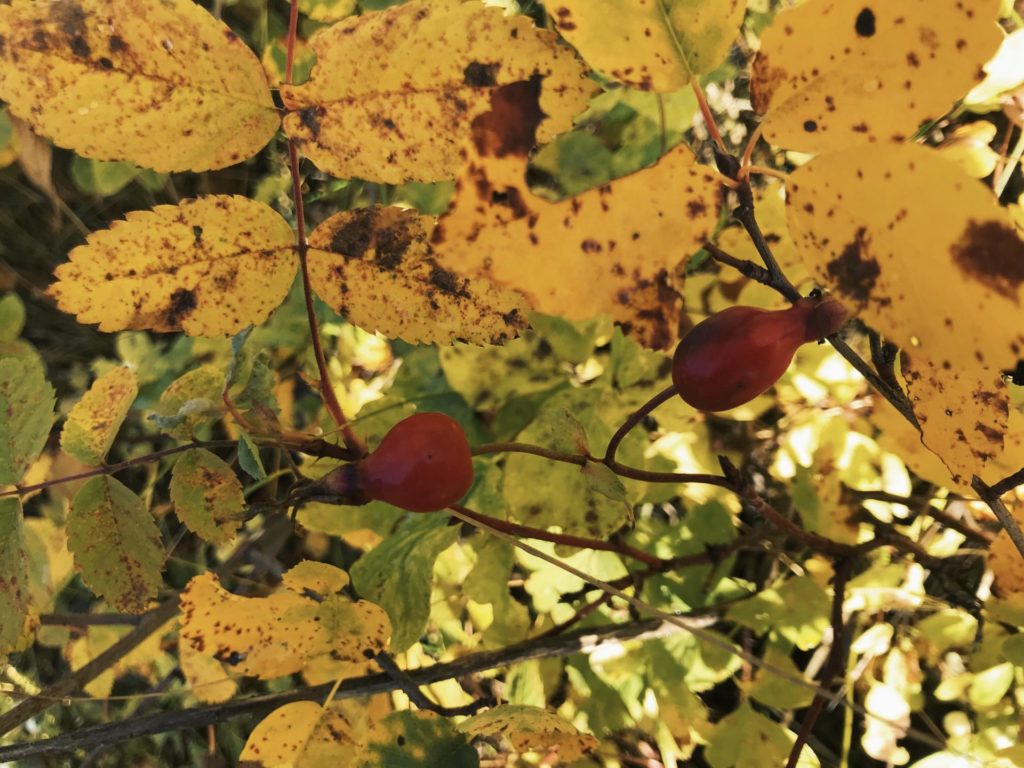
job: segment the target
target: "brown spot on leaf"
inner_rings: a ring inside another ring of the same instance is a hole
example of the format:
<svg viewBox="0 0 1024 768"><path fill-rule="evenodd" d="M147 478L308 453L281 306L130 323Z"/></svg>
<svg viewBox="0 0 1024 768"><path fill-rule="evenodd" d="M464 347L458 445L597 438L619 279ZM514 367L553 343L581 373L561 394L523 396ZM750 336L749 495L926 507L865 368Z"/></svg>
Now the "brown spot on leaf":
<svg viewBox="0 0 1024 768"><path fill-rule="evenodd" d="M346 259L361 258L369 248L373 239L376 217L374 208L352 210L352 216L349 221L332 235L330 243L331 252L343 255Z"/></svg>
<svg viewBox="0 0 1024 768"><path fill-rule="evenodd" d="M495 89L491 96L491 110L474 119L471 127L473 139L481 155L501 158L509 155L527 157L534 145L537 126L545 116L538 105L542 78L536 74L527 81L516 82Z"/></svg>
<svg viewBox="0 0 1024 768"><path fill-rule="evenodd" d="M171 296L166 318L167 325L173 327L180 326L182 320L188 316L197 307L197 302L195 294L192 290L182 288L175 291Z"/></svg>
<svg viewBox="0 0 1024 768"><path fill-rule="evenodd" d="M431 272L428 279L433 286L445 293L466 298L470 298L470 294L465 288L467 281L463 279L461 282L459 276L434 262L431 266Z"/></svg>
<svg viewBox="0 0 1024 768"><path fill-rule="evenodd" d="M518 189L511 187L507 187L502 191L495 190L491 194L490 199L492 204L505 206L512 212L513 216L517 219L526 217L530 212L526 206Z"/></svg>
<svg viewBox="0 0 1024 768"><path fill-rule="evenodd" d="M497 84L497 74L500 68L500 63L486 63L474 61L467 65L463 72L464 83L468 86L473 87L491 87Z"/></svg>
<svg viewBox="0 0 1024 768"><path fill-rule="evenodd" d="M325 108L321 106L312 106L299 111L300 122L308 129L314 138L318 136L321 129L321 121L326 112Z"/></svg>
<svg viewBox="0 0 1024 768"><path fill-rule="evenodd" d="M997 221L971 221L960 240L952 248L952 256L957 266L969 275L1010 300L1017 302L1019 286L1024 279L1024 243L1013 228Z"/></svg>
<svg viewBox="0 0 1024 768"><path fill-rule="evenodd" d="M876 20L875 15L870 8L864 8L857 16L855 22L855 30L858 36L863 37L872 37L876 31Z"/></svg>
<svg viewBox="0 0 1024 768"><path fill-rule="evenodd" d="M407 220L403 220L390 227L386 227L377 231L375 237L376 253L375 262L384 269L393 270L401 263L406 252L414 239Z"/></svg>
<svg viewBox="0 0 1024 768"><path fill-rule="evenodd" d="M867 303L880 272L877 261L866 257L864 252L867 244L866 231L863 227L856 232L856 239L847 245L840 256L828 263L827 272L836 282L840 292L863 305Z"/></svg>

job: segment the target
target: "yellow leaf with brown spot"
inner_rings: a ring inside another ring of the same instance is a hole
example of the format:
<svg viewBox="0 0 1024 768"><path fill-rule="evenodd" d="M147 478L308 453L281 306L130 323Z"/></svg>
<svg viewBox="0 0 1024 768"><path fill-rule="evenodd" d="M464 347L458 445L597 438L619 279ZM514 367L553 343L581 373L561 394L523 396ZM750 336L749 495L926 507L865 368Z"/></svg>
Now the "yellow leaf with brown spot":
<svg viewBox="0 0 1024 768"><path fill-rule="evenodd" d="M1000 208L989 190L933 150L914 145L853 149L817 157L789 177L788 215L792 234L809 269L870 326L917 358L926 357L936 372L956 371L962 383L959 396L972 397L975 382L984 381L983 391L993 391L991 383L998 371L1012 369L1024 350L1024 242L1005 208ZM966 432L977 428L973 420L956 425ZM989 404L996 410L1003 407L995 397Z"/></svg>
<svg viewBox="0 0 1024 768"><path fill-rule="evenodd" d="M212 657L199 653L190 643L179 643L179 659L181 671L190 690L201 703L216 704L230 700L238 690L238 682L230 676L225 665Z"/></svg>
<svg viewBox="0 0 1024 768"><path fill-rule="evenodd" d="M216 544L223 544L231 539L243 521L245 500L241 483L231 467L214 454L204 449L196 449L187 452L179 458L174 467L170 485L170 494L178 517L191 531L204 540Z"/></svg>
<svg viewBox="0 0 1024 768"><path fill-rule="evenodd" d="M190 336L233 335L251 324L259 324L282 302L289 289L296 266L294 234L289 224L267 205L238 196L211 196L127 214L127 218L89 236L86 243L70 252L69 262L56 268L57 281L49 290L62 310L75 314L81 323L98 323L102 332L132 329L165 332L182 330Z"/></svg>
<svg viewBox="0 0 1024 768"><path fill-rule="evenodd" d="M239 758L241 764L249 766L264 766L278 768L288 768L302 766L331 766L335 768L348 768L355 765L362 748L348 721L341 713L322 707L318 702L300 701L287 704L273 711L256 726L248 738Z"/></svg>
<svg viewBox="0 0 1024 768"><path fill-rule="evenodd" d="M357 666L386 647L392 630L384 609L366 601L352 601L340 592L348 580L347 574L324 564L312 569L301 565L287 573L281 589L266 597L242 597L227 592L212 573L194 577L182 595L182 640L192 645L194 650L224 663L237 673L268 679L302 670L311 659L328 654L335 660L348 660Z"/></svg>
<svg viewBox="0 0 1024 768"><path fill-rule="evenodd" d="M133 370L123 365L113 369L96 380L82 398L71 410L61 432L61 449L88 465L98 465L103 462L138 393L138 382Z"/></svg>
<svg viewBox="0 0 1024 768"><path fill-rule="evenodd" d="M711 169L698 164L692 151L682 144L660 159L659 164L557 203L532 195L523 175L541 113L537 103L537 83L527 82L506 86L494 92L492 110L474 120L467 165L459 180L452 207L439 221L432 240L438 261L462 275L484 277L522 292L535 310L581 321L607 312L636 338L649 347L668 348L676 339L680 302L672 278L676 266L707 241L718 219L720 188Z"/></svg>
<svg viewBox="0 0 1024 768"><path fill-rule="evenodd" d="M569 764L598 747L598 740L589 734L581 733L569 722L556 714L537 707L511 704L503 704L463 721L458 727L460 731L472 737L494 738L502 741L507 740L514 751L520 753L533 751L545 754L556 753L560 764Z"/></svg>
<svg viewBox="0 0 1024 768"><path fill-rule="evenodd" d="M487 109L494 87L539 76L545 81L541 106L546 116L538 137L543 142L572 126L572 117L583 111L596 86L585 78L585 68L569 48L559 45L556 34L536 28L527 16L504 16L502 9L486 7L477 2L441 3L414 0L378 13L369 13L343 21L318 33L311 41L318 58L309 81L299 86L282 86L281 95L290 112L283 121L286 134L299 141L304 153L322 170L340 178L359 178L377 182L434 181L453 177L460 167L459 148L472 120Z"/></svg>
<svg viewBox="0 0 1024 768"><path fill-rule="evenodd" d="M338 213L323 222L310 236L309 267L311 285L319 296L340 314L362 328L413 343L450 343L457 340L480 345L505 343L527 327L527 305L519 293L479 277L467 278L441 266L433 257L428 239L434 220L409 210L381 206Z"/></svg>
<svg viewBox="0 0 1024 768"><path fill-rule="evenodd" d="M616 81L646 90L669 92L687 86L692 78L708 73L722 63L739 32L746 8L746 0L578 0L558 0L547 4L548 11L558 30L592 66Z"/></svg>
<svg viewBox="0 0 1024 768"><path fill-rule="evenodd" d="M55 0L51 2L15 1L11 6L0 6L0 99L8 102L12 113L28 121L36 131L84 156L102 160L122 160L162 172L211 170L235 164L256 154L272 137L280 125L261 64L251 50L219 20L191 0Z"/></svg>
<svg viewBox="0 0 1024 768"><path fill-rule="evenodd" d="M1000 0L814 0L777 14L772 25L764 32L751 75L751 96L755 110L764 116L764 136L769 142L786 148L815 153L872 143L902 141L914 134L921 123L939 118L985 76L982 67L997 50L1003 37L996 23Z"/></svg>

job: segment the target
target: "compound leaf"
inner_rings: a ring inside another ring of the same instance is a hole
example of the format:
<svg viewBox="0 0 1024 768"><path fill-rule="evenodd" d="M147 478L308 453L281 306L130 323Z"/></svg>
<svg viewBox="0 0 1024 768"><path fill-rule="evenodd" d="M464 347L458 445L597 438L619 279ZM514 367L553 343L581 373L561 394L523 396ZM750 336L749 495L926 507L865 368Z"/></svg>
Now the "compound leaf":
<svg viewBox="0 0 1024 768"><path fill-rule="evenodd" d="M87 243L72 250L68 262L54 270L58 281L49 290L62 310L75 314L81 323L99 323L100 330L146 329L163 332L182 330L192 336L234 335L250 324L259 324L285 299L295 270L294 235L290 225L269 206L243 197L216 195L129 213L124 221L89 236Z"/></svg>
<svg viewBox="0 0 1024 768"><path fill-rule="evenodd" d="M80 155L101 160L122 160L163 172L212 170L234 164L255 155L270 139L280 125L261 63L241 39L199 5L189 0L62 0L45 2L20 1L0 8L0 95L13 112L59 146L73 149Z"/></svg>

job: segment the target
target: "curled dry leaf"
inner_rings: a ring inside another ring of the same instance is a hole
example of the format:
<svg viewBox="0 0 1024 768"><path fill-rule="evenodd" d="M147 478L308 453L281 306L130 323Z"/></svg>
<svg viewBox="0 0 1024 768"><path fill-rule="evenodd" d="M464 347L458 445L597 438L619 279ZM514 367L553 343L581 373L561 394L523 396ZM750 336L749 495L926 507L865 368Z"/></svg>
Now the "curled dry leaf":
<svg viewBox="0 0 1024 768"><path fill-rule="evenodd" d="M11 112L29 122L36 131L84 156L102 160L122 160L163 172L212 170L237 163L259 152L280 126L260 60L233 32L193 0L57 0L50 2L17 1L0 9L0 98L9 103Z"/></svg>
<svg viewBox="0 0 1024 768"><path fill-rule="evenodd" d="M832 2L809 2L777 14L771 27L763 34L761 48L752 66L751 95L755 110L764 116L764 137L773 144L806 152L821 152L878 142L901 142L913 134L919 124L941 117L983 77L982 65L996 52L1002 38L996 22L1000 0L836 0Z"/></svg>
<svg viewBox="0 0 1024 768"><path fill-rule="evenodd" d="M483 276L524 293L534 309L575 320L588 319L606 312L646 346L666 349L676 340L680 303L672 278L674 268L707 240L718 219L721 189L711 169L698 165L692 151L682 144L660 159L659 164L558 203L533 196L523 176L542 113L537 101L540 90L539 78L495 90L490 111L473 120L471 141L464 150L467 161L451 209L440 219L433 236L434 251L442 265L469 276Z"/></svg>
<svg viewBox="0 0 1024 768"><path fill-rule="evenodd" d="M282 99L291 112L284 120L285 130L320 169L341 178L359 178L379 182L434 181L454 177L459 167L458 148L474 117L487 110L493 88L539 75L546 80L541 106L546 117L539 134L542 142L571 127L571 118L583 110L596 87L585 77L585 66L549 31L537 29L527 16L504 16L502 9L486 7L479 3L439 3L416 0L376 13L367 13L341 22L317 34L311 41L318 60L306 84L281 87Z"/></svg>
<svg viewBox="0 0 1024 768"><path fill-rule="evenodd" d="M192 336L232 335L251 324L260 324L285 298L296 267L293 230L281 216L265 204L237 196L210 196L128 214L126 219L89 236L87 243L69 253L69 262L54 270L58 280L49 290L62 310L75 314L81 323L98 323L101 331L144 329L165 332L182 330Z"/></svg>
<svg viewBox="0 0 1024 768"><path fill-rule="evenodd" d="M360 327L414 343L446 343L464 341L479 345L504 343L527 327L527 306L520 294L481 277L467 278L441 265L434 257L428 240L434 220L407 209L375 207L338 213L325 221L310 235L309 269L313 290L335 310Z"/></svg>

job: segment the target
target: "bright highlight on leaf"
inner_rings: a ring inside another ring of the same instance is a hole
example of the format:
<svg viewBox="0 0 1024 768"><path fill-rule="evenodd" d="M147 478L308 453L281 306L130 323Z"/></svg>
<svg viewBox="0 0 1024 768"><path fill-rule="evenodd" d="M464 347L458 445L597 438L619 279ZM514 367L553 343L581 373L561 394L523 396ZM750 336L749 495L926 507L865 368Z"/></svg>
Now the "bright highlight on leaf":
<svg viewBox="0 0 1024 768"><path fill-rule="evenodd" d="M592 735L580 733L572 724L555 714L540 708L520 705L505 704L470 718L459 724L459 731L473 737L493 738L499 740L507 739L517 753L533 751L545 754L556 753L560 763L569 763L580 758L597 747L598 741Z"/></svg>
<svg viewBox="0 0 1024 768"><path fill-rule="evenodd" d="M594 68L622 83L647 90L668 92L688 86L692 78L708 73L723 61L738 33L746 7L746 0L558 0L547 6L557 29Z"/></svg>
<svg viewBox="0 0 1024 768"><path fill-rule="evenodd" d="M146 329L164 332L181 330L192 336L234 335L250 324L261 324L287 294L296 267L293 230L280 215L262 203L236 196L210 196L128 214L126 220L89 236L88 242L69 253L69 262L54 270L58 281L49 290L62 310L75 314L81 323L99 323L100 330Z"/></svg>
<svg viewBox="0 0 1024 768"><path fill-rule="evenodd" d="M97 379L83 397L71 410L61 433L61 449L88 465L98 465L103 462L114 440L138 393L138 383L134 371L128 367L120 366Z"/></svg>
<svg viewBox="0 0 1024 768"><path fill-rule="evenodd" d="M237 673L267 679L300 671L316 657L327 655L334 661L348 661L357 666L387 647L392 628L383 609L364 600L353 602L340 591L349 581L346 573L330 566L313 563L299 565L287 574L282 589L264 598L240 597L227 592L211 572L194 577L182 595L182 640L192 645L193 649L226 664Z"/></svg>
<svg viewBox="0 0 1024 768"><path fill-rule="evenodd" d="M332 308L360 327L414 343L449 343L456 340L482 345L503 343L525 329L527 308L520 294L480 278L468 279L441 266L432 255L428 240L433 220L406 209L376 207L338 213L323 222L310 236L309 268L312 287Z"/></svg>
<svg viewBox="0 0 1024 768"><path fill-rule="evenodd" d="M491 111L475 119L466 169L459 179L456 196L448 213L440 219L433 238L438 261L464 275L480 275L523 292L536 310L582 321L607 312L647 346L664 349L676 340L679 300L671 282L673 269L707 240L718 218L720 187L709 168L697 165L693 152L681 144L654 166L556 204L531 194L523 175L541 113L537 105L537 81L509 85L494 92Z"/></svg>
<svg viewBox="0 0 1024 768"><path fill-rule="evenodd" d="M103 476L89 479L75 496L68 519L68 546L87 586L120 611L137 614L146 611L162 584L161 574L164 552L158 528L141 498L113 477Z"/></svg>
<svg viewBox="0 0 1024 768"><path fill-rule="evenodd" d="M541 142L571 127L571 118L583 110L594 88L585 78L585 69L569 50L559 45L555 34L536 28L527 16L506 17L500 8L487 8L478 2L437 3L415 0L379 13L368 13L341 22L317 34L311 42L319 58L307 84L281 87L281 96L291 112L284 120L285 130L319 168L335 176L387 183L440 180L454 177L459 167L458 148L474 117L487 110L493 88L539 75L545 79L541 108L548 117L541 127Z"/></svg>
<svg viewBox="0 0 1024 768"><path fill-rule="evenodd" d="M31 366L18 359L8 358L0 361L0 485L14 484L19 482L27 469L39 455L45 443L53 421L54 391L45 379L41 367Z"/></svg>
<svg viewBox="0 0 1024 768"><path fill-rule="evenodd" d="M805 152L822 152L871 143L901 141L913 135L920 124L941 117L983 77L982 66L996 51L1002 38L996 23L999 0L812 0L792 9L781 11L762 38L762 45L753 66L751 93L755 110L764 116L764 136L772 144Z"/></svg>
<svg viewBox="0 0 1024 768"><path fill-rule="evenodd" d="M163 172L213 170L240 162L258 153L280 126L262 66L250 49L222 23L191 0L55 0L51 2L20 1L0 8L0 98L9 104L12 113L28 121L36 131L84 156L102 160L122 160Z"/></svg>
<svg viewBox="0 0 1024 768"><path fill-rule="evenodd" d="M175 511L181 521L192 531L206 541L216 544L225 543L232 538L243 520L244 495L242 486L233 470L217 456L204 449L195 449L184 454L175 464L170 485L171 498L175 505Z"/></svg>

